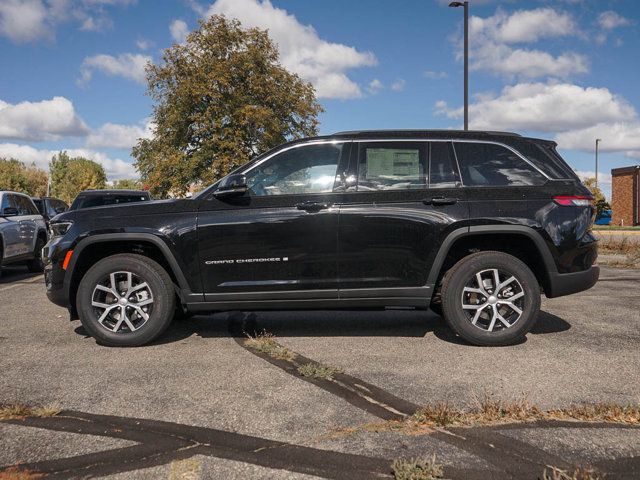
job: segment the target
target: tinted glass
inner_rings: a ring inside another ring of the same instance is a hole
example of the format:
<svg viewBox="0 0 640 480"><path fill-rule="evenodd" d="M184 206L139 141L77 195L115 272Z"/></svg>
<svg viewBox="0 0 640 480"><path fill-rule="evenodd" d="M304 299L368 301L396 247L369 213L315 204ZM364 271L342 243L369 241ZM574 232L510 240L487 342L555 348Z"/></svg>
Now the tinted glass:
<svg viewBox="0 0 640 480"><path fill-rule="evenodd" d="M359 144L358 191L367 191L424 188L426 187L426 142L371 142Z"/></svg>
<svg viewBox="0 0 640 480"><path fill-rule="evenodd" d="M4 209L10 207L14 208L18 208L15 202L14 195L6 194L2 196L2 204L0 208L1 211L4 212Z"/></svg>
<svg viewBox="0 0 640 480"><path fill-rule="evenodd" d="M134 195L115 195L93 196L82 197L75 208L78 209L102 206L139 202L148 200L147 196L139 193Z"/></svg>
<svg viewBox="0 0 640 480"><path fill-rule="evenodd" d="M502 146L493 144L454 142L455 150L464 186L519 186L540 185L545 183L545 177L532 166L510 150Z"/></svg>
<svg viewBox="0 0 640 480"><path fill-rule="evenodd" d="M292 195L332 192L334 185L338 165L344 144L324 144L320 145L310 145L290 149L274 156L246 173L250 196Z"/></svg>
<svg viewBox="0 0 640 480"><path fill-rule="evenodd" d="M63 202L59 200L50 200L51 206L55 213L56 214L60 213L67 210L68 206Z"/></svg>
<svg viewBox="0 0 640 480"><path fill-rule="evenodd" d="M550 142L539 143L532 141L516 139L513 146L523 155L537 167L544 172L551 178L574 178L573 172L559 156Z"/></svg>
<svg viewBox="0 0 640 480"><path fill-rule="evenodd" d="M16 204L20 215L38 215L39 213L29 198L21 195L16 195L15 198Z"/></svg>
<svg viewBox="0 0 640 480"><path fill-rule="evenodd" d="M459 186L459 181L455 159L453 151L453 145L449 142L432 142L430 145L430 157L429 180L430 188L451 188Z"/></svg>

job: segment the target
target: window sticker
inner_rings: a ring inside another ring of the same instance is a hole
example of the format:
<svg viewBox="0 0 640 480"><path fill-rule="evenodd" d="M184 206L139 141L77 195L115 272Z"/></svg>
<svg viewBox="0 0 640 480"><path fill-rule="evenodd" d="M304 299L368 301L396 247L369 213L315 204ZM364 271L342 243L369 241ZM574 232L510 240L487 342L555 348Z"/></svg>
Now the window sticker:
<svg viewBox="0 0 640 480"><path fill-rule="evenodd" d="M366 179L385 178L396 178L401 177L418 178L420 175L420 162L418 149L402 149L380 148L366 148L366 163L367 167L366 174Z"/></svg>

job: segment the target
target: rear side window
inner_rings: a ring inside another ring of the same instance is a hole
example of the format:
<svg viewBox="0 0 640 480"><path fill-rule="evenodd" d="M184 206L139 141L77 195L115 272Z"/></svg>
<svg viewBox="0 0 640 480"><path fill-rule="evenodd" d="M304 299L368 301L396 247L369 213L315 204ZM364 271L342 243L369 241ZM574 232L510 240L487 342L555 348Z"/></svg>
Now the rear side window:
<svg viewBox="0 0 640 480"><path fill-rule="evenodd" d="M15 198L20 215L39 215L39 213L32 201L27 197L19 195L14 197Z"/></svg>
<svg viewBox="0 0 640 480"><path fill-rule="evenodd" d="M477 143L455 142L455 151L460 169L463 185L468 186L526 186L541 185L545 183L546 179L538 170L510 150L500 145L485 143Z"/></svg>
<svg viewBox="0 0 640 480"><path fill-rule="evenodd" d="M564 161L555 150L554 145L550 142L542 142L538 143L534 141L516 140L513 146L524 156L537 167L551 178L560 179L575 178L574 172Z"/></svg>
<svg viewBox="0 0 640 480"><path fill-rule="evenodd" d="M459 186L459 181L452 143L450 142L432 142L430 145L429 184L430 188L453 188Z"/></svg>
<svg viewBox="0 0 640 480"><path fill-rule="evenodd" d="M358 191L394 190L400 189L426 188L427 163L426 158L426 142L372 142L370 143L361 143L359 148Z"/></svg>

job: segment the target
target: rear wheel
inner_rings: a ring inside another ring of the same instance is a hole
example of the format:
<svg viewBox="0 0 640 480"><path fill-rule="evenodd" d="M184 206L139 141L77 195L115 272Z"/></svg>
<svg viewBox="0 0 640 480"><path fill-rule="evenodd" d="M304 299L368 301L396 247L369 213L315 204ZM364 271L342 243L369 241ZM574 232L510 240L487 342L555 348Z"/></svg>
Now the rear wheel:
<svg viewBox="0 0 640 480"><path fill-rule="evenodd" d="M152 341L164 332L172 320L175 309L175 295L170 277L160 265L147 257L131 254L118 254L100 260L86 273L80 283L77 295L77 307L80 319L86 331L102 344L110 346L140 346Z"/></svg>
<svg viewBox="0 0 640 480"><path fill-rule="evenodd" d="M478 252L462 259L447 272L442 283L442 305L445 320L454 331L470 343L483 346L499 346L512 344L518 342L528 333L535 323L540 309L540 289L536 277L526 265L515 257L501 252Z"/></svg>
<svg viewBox="0 0 640 480"><path fill-rule="evenodd" d="M39 237L36 242L34 253L34 258L27 263L27 267L30 272L44 272L44 266L42 258L42 250L44 247L46 242L40 237Z"/></svg>

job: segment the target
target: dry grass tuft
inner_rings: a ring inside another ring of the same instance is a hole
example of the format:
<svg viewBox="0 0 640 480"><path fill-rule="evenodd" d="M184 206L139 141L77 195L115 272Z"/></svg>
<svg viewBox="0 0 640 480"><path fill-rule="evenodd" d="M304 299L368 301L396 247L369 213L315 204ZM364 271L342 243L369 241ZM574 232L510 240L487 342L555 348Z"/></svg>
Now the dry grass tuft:
<svg viewBox="0 0 640 480"><path fill-rule="evenodd" d="M402 421L392 420L333 430L329 437L341 437L351 435L361 431L377 432L392 431L410 435L431 434L434 429L452 427L470 427L552 420L615 423L633 425L640 425L640 404L625 406L605 403L572 405L564 409L543 410L524 399L506 402L488 396L479 400L477 408L464 410L447 403L441 403L423 407L414 414Z"/></svg>
<svg viewBox="0 0 640 480"><path fill-rule="evenodd" d="M415 458L407 459L402 458L394 460L392 464L392 469L395 480L433 480L442 478L444 473L443 466L437 463L435 455L430 459L426 458L420 459Z"/></svg>
<svg viewBox="0 0 640 480"><path fill-rule="evenodd" d="M27 417L50 417L58 415L62 410L56 406L33 407L20 404L10 404L8 405L0 405L0 420L23 419Z"/></svg>
<svg viewBox="0 0 640 480"><path fill-rule="evenodd" d="M619 238L612 235L603 234L598 244L599 251L602 253L617 254L626 255L626 261L620 262L620 266L625 266L630 267L640 265L640 242L630 240L626 237Z"/></svg>
<svg viewBox="0 0 640 480"><path fill-rule="evenodd" d="M297 370L302 376L307 377L329 380L333 380L335 374L344 372L341 368L329 366L314 362L310 362L303 365L299 366Z"/></svg>
<svg viewBox="0 0 640 480"><path fill-rule="evenodd" d="M592 469L580 467L575 468L571 473L552 466L549 466L544 469L543 476L543 480L604 480L605 476Z"/></svg>
<svg viewBox="0 0 640 480"><path fill-rule="evenodd" d="M17 466L12 466L0 471L0 480L33 480L41 478L44 476L43 474L23 469Z"/></svg>
<svg viewBox="0 0 640 480"><path fill-rule="evenodd" d="M253 337L248 334L248 338L244 342L247 347L270 356L274 358L291 362L296 358L296 354L285 347L279 344L275 340L275 336L268 332L264 331Z"/></svg>

